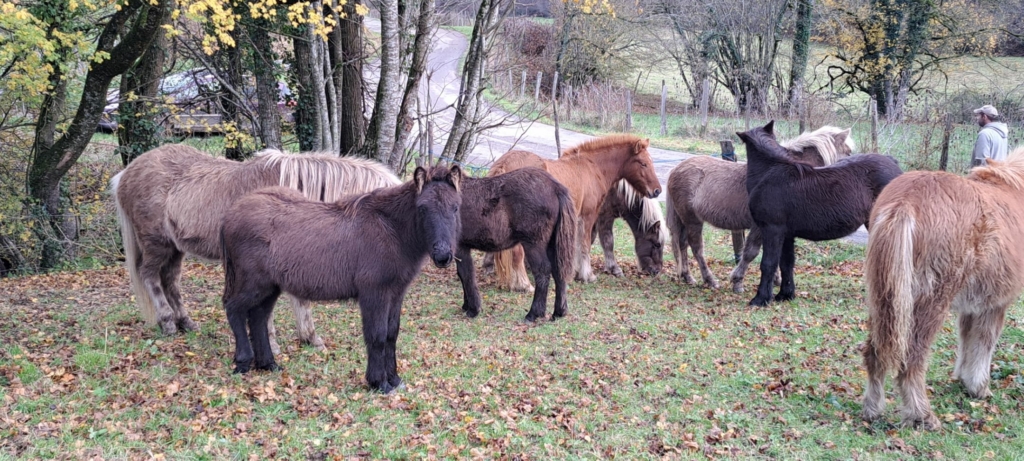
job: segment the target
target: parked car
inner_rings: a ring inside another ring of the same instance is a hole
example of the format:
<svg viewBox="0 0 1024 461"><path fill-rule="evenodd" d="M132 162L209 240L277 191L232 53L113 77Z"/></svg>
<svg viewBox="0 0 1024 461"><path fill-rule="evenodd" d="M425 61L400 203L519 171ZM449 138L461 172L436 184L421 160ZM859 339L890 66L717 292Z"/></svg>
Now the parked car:
<svg viewBox="0 0 1024 461"><path fill-rule="evenodd" d="M223 112L219 96L220 90L220 83L215 76L206 69L194 69L167 75L161 80L158 95L167 99L174 108L162 115L158 123L175 134L186 134L193 133L216 134L222 132L221 124ZM108 91L106 107L97 128L98 131L112 133L117 130L117 113L120 97L118 88ZM285 121L293 121L294 96L285 81L279 81L277 109ZM252 107L258 106L254 78L246 78L246 83L242 91Z"/></svg>

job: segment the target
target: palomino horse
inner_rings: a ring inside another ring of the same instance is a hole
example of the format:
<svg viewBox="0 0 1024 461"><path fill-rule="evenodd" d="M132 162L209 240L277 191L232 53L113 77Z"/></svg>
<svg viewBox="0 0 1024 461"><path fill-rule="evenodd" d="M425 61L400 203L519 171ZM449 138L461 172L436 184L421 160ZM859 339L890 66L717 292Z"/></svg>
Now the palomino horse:
<svg viewBox="0 0 1024 461"><path fill-rule="evenodd" d="M903 172L891 157L874 154L862 155L846 158L830 166L817 168L792 160L787 150L779 145L773 134L773 120L766 125L738 134L747 147L747 184L751 217L762 233L763 251L761 262L761 279L756 296L750 301L750 305L765 306L770 301L775 270L781 270L782 283L775 301L786 301L794 298L795 238L817 241L837 239L851 234L862 225L867 225L873 203L886 185Z"/></svg>
<svg viewBox="0 0 1024 461"><path fill-rule="evenodd" d="M730 278L733 292L743 292L743 280L748 266L761 250L761 232L754 224L749 211L746 184L746 164L727 161L707 156L697 156L682 161L671 171L666 188L667 225L671 231L672 249L676 262L679 277L689 284L697 283L690 272L686 248L688 244L698 265L705 285L717 289L720 285L706 264L703 251L703 226L707 223L717 228L738 232L742 241L742 230L751 229ZM814 166L826 166L851 155L855 148L849 129L844 130L828 125L811 132L806 132L791 140L780 143L793 159Z"/></svg>
<svg viewBox="0 0 1024 461"><path fill-rule="evenodd" d="M564 150L558 160L545 160L532 153L523 151L511 151L498 158L490 170L490 176L529 166L541 166L570 190L579 221L577 236L576 279L586 282L594 281L597 277L593 274L589 255L594 225L606 195L617 181L624 179L643 196L654 198L660 194L661 188L648 150L649 140L625 134L602 137ZM520 247L498 253L495 259L495 270L499 285L521 290L529 286Z"/></svg>
<svg viewBox="0 0 1024 461"><path fill-rule="evenodd" d="M235 373L245 373L252 367L267 370L278 370L270 345L267 324L278 296L283 291L308 300L358 299L368 357L366 379L371 388L386 393L402 386L397 370L396 345L404 296L428 255L437 267L445 267L453 261L460 230L461 170L456 167L434 167L429 173L421 167L415 170L412 181L402 185L344 198L334 203L312 202L296 191L276 186L239 198L225 214L222 235L223 257L226 275L223 303L236 343Z"/></svg>
<svg viewBox="0 0 1024 461"><path fill-rule="evenodd" d="M925 384L930 348L950 309L958 314L959 345L953 372L973 398L988 398L991 360L1009 306L1015 302L1024 287L1024 169L1024 148L1017 148L1005 162L988 161L986 165L974 168L966 178L944 172L912 171L892 181L879 196L871 215L872 225L866 251L865 269L869 311L869 332L863 354L868 376L862 415L867 421L881 417L885 404L884 389L886 373L893 370L902 400L902 423L936 430L941 424L931 410Z"/></svg>
<svg viewBox="0 0 1024 461"><path fill-rule="evenodd" d="M253 160L241 163L212 157L186 145L165 145L143 154L112 179L111 186L118 212L131 284L143 316L148 324L158 323L165 334L174 334L178 329L193 330L198 327L189 317L181 301L179 279L183 255L190 254L212 260L221 259L220 232L224 213L237 198L260 187L279 185L301 190L309 199L333 201L348 193L359 193L401 183L397 177L381 164L367 160L324 154L291 155L275 151L259 152ZM320 349L324 347L322 340L316 336L309 310L300 299L292 297L299 338ZM272 321L270 326L272 347L277 348Z"/></svg>
<svg viewBox="0 0 1024 461"><path fill-rule="evenodd" d="M605 262L604 271L618 277L625 275L615 259L613 226L616 219L621 217L626 221L634 237L634 250L641 271L652 276L658 275L663 267L663 247L669 233L660 205L653 199L642 197L624 180L620 180L606 196L596 223L594 236L598 236L603 250Z"/></svg>

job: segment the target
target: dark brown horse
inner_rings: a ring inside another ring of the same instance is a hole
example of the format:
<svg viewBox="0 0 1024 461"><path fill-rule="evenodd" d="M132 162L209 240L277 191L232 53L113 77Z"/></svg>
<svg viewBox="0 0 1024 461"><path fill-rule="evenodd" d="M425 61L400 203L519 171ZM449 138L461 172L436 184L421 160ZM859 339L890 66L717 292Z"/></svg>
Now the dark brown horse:
<svg viewBox="0 0 1024 461"><path fill-rule="evenodd" d="M549 278L553 275L555 283L555 300L552 319L564 316L567 308L566 285L574 273L577 219L569 191L546 172L537 168L525 168L497 176L484 178L468 178L463 179L462 226L458 255L458 273L463 285L464 301L462 308L470 318L477 316L481 305L481 298L478 291L470 249L492 252L508 249L518 244L522 245L535 281L534 297L526 321L532 321L545 317Z"/></svg>
<svg viewBox="0 0 1024 461"><path fill-rule="evenodd" d="M747 165L706 156L696 156L682 161L671 171L666 187L666 218L671 234L672 249L679 277L690 285L697 283L690 271L686 247L690 248L696 261L705 285L712 288L718 288L718 282L705 261L703 249L703 230L705 222L719 229L732 230L737 264L730 277L733 292L743 292L743 281L748 265L759 254L761 247L761 231L753 224L748 205L749 199L745 185ZM851 155L855 147L848 129L825 126L780 144L793 159L814 166L826 166ZM750 234L742 245L744 229L750 229Z"/></svg>
<svg viewBox="0 0 1024 461"><path fill-rule="evenodd" d="M252 367L267 370L278 370L269 342L267 323L278 296L284 291L308 300L357 299L360 306L364 338L368 355L366 379L371 388L387 393L401 385L397 370L396 349L402 303L406 292L428 255L437 267L445 267L453 261L460 230L461 170L457 167L435 167L430 171L417 167L412 180L402 185L342 199L335 203L312 202L295 191L278 187L257 191L236 201L225 215L222 236L226 280L223 301L236 344L234 359L236 373L245 373Z"/></svg>
<svg viewBox="0 0 1024 461"><path fill-rule="evenodd" d="M251 161L239 162L213 157L189 146L172 144L159 147L141 155L110 181L118 213L131 285L144 319L151 325L157 322L165 334L173 334L179 329L192 330L197 328L182 305L179 284L182 257L189 254L212 260L221 260L220 233L224 212L237 198L259 188L278 185L300 190L311 200L335 201L345 193L361 193L401 183L387 167L372 161L323 153L287 154L272 150L259 153ZM300 340L322 350L323 342L316 335L308 308L303 300L290 296L292 301ZM272 347L277 350L272 320L270 326Z"/></svg>
<svg viewBox="0 0 1024 461"><path fill-rule="evenodd" d="M649 141L633 135L612 135L586 142L564 150L558 160L545 160L533 153L522 151L510 151L495 161L489 174L494 175L529 166L539 166L546 170L569 190L578 216L576 279L586 282L597 280L592 270L589 253L592 241L592 233L598 214L608 192L617 181L624 179L643 196L654 198L660 194L661 188L648 150ZM521 248L516 247L498 254L494 263L499 286L508 286L515 290L530 285L524 266Z"/></svg>
<svg viewBox="0 0 1024 461"><path fill-rule="evenodd" d="M827 167L815 168L792 159L776 140L773 131L773 120L766 125L738 134L747 147L747 185L751 217L762 233L763 249L761 264L761 280L756 296L750 301L750 305L765 306L770 301L775 270L781 270L782 285L775 301L786 301L794 298L795 238L819 241L842 238L854 232L862 225L867 225L873 203L885 186L902 172L895 160L887 156L872 154L849 157Z"/></svg>
<svg viewBox="0 0 1024 461"><path fill-rule="evenodd" d="M599 237L604 254L605 264L604 271L615 276L623 276L623 272L617 263L614 254L614 241L613 226L616 219L621 218L625 220L634 238L634 250L641 271L652 276L658 275L663 267L664 246L669 234L660 204L654 199L642 197L625 181L619 181L607 195L598 217L592 238Z"/></svg>

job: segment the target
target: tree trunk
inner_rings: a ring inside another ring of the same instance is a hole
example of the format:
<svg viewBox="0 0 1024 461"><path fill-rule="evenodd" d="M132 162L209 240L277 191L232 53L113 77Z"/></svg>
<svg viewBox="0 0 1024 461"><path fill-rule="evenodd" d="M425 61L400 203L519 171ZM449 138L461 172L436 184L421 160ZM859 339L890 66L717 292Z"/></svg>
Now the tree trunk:
<svg viewBox="0 0 1024 461"><path fill-rule="evenodd" d="M256 86L258 122L258 135L264 148L281 149L281 121L277 106L279 99L278 83L273 71L276 67L275 56L268 30L271 25L265 18L246 22L249 35L253 45L254 53L253 57Z"/></svg>
<svg viewBox="0 0 1024 461"><path fill-rule="evenodd" d="M435 0L421 0L415 34L415 38L412 48L412 59L409 67L407 83L397 118L400 122L396 140L389 158L389 164L394 171L401 171L405 165L401 165L406 144L413 125L413 120L410 114L419 94L420 82L426 67L426 60L429 50L429 42L433 32L434 8Z"/></svg>
<svg viewBox="0 0 1024 461"><path fill-rule="evenodd" d="M119 146L118 150L124 167L143 153L157 147L160 143L161 128L158 124L161 104L157 99L165 61L168 54L168 45L170 41L165 30L161 29L138 62L122 76L119 97L119 109L117 137ZM129 95L135 96L129 101Z"/></svg>
<svg viewBox="0 0 1024 461"><path fill-rule="evenodd" d="M296 131L300 150L304 152L323 149L320 124L320 119L317 113L315 90L312 75L313 71L311 43L308 38L306 32L298 33L293 40L295 59L293 67L298 85L297 91L298 95L297 106L295 111ZM309 26L302 26L303 30Z"/></svg>
<svg viewBox="0 0 1024 461"><path fill-rule="evenodd" d="M55 139L57 117L63 110L66 94L56 69L50 80L54 83L53 90L44 100L36 127L36 140L27 176L28 190L36 216L44 220L57 235L73 237L74 233L65 231L73 220L62 219L64 210L60 203L59 186L61 180L80 157L96 129L106 103L106 94L112 79L128 70L147 49L162 25L166 23L174 2L163 0L154 5L140 0L132 0L113 13L97 39L96 52L104 52L109 57L101 62L92 62L85 78L77 111L59 139ZM63 257L68 242L56 242L49 239L43 242L44 251L40 266L44 270L55 268ZM124 26L130 19L134 22L124 35L120 36Z"/></svg>
<svg viewBox="0 0 1024 461"><path fill-rule="evenodd" d="M377 4L381 19L380 76L375 99L375 103L367 132L366 141L362 149L363 156L387 162L396 138L397 126L397 116L401 104L402 94L400 87L401 78L399 52L399 20L397 0L377 0Z"/></svg>
<svg viewBox="0 0 1024 461"><path fill-rule="evenodd" d="M363 56L362 17L355 11L355 2L347 2L343 7L346 17L341 20L338 26L342 59L336 62L336 66L341 66L342 74L342 87L338 103L341 109L340 150L343 154L362 150L365 141L366 127L366 121L364 111L364 83L362 69Z"/></svg>
<svg viewBox="0 0 1024 461"><path fill-rule="evenodd" d="M223 57L226 62L223 67L226 71L228 83L235 91L222 90L220 94L220 100L223 111L223 123L233 124L235 130L239 130L243 127L242 118L246 116L242 109L245 103L240 97L244 94L244 88L242 51L242 45L237 32L232 31L236 45L232 47L227 47L221 51ZM237 139L232 142L225 142L225 158L238 161L245 160L249 155L248 150Z"/></svg>
<svg viewBox="0 0 1024 461"><path fill-rule="evenodd" d="M797 99L802 92L795 89L803 86L808 58L811 32L812 26L813 0L796 0L797 4L796 19L796 26L793 43L788 92L788 103L790 107L799 107Z"/></svg>

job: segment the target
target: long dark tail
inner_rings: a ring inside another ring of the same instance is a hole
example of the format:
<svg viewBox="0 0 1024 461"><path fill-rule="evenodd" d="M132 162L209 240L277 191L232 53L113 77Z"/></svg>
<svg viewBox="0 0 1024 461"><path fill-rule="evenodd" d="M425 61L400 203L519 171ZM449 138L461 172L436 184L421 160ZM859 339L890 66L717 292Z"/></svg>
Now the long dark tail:
<svg viewBox="0 0 1024 461"><path fill-rule="evenodd" d="M906 208L891 203L877 212L867 244L865 267L869 310L869 342L874 347L879 360L888 370L900 370L904 363L913 326L914 292L914 260L913 239L915 224L914 218Z"/></svg>
<svg viewBox="0 0 1024 461"><path fill-rule="evenodd" d="M146 325L151 326L155 325L157 320L156 309L151 297L143 284L139 269L141 250L135 230L122 203L119 199L117 193L124 170L122 170L110 180L110 193L114 200L125 254L125 264L129 275L131 288L142 316Z"/></svg>
<svg viewBox="0 0 1024 461"><path fill-rule="evenodd" d="M576 214L574 204L568 191L560 187L557 193L559 205L559 214L554 226L553 233L554 237L549 245L553 245L556 257L554 271L561 276L566 283L572 280L575 275L575 260L576 254L578 218Z"/></svg>

